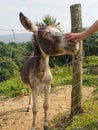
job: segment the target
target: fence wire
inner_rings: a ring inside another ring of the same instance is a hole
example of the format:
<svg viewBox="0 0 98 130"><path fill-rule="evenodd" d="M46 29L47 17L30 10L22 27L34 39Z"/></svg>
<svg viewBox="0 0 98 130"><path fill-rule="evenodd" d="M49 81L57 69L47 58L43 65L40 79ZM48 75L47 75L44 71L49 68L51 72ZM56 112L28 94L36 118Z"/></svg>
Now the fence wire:
<svg viewBox="0 0 98 130"><path fill-rule="evenodd" d="M70 62L68 62L59 68L56 68L52 69L53 78L55 76L53 75L57 75L56 79L54 82L54 83L59 82L59 86L54 89L54 87L51 94L50 92L49 103L49 117L50 121L49 126L51 130L65 130L68 125L74 120L68 116L68 118L67 119L67 115L70 115L71 104L71 100L75 100L73 99L71 99L72 86L69 84L66 83L70 80L72 80L72 67L71 70L68 70L69 65L72 65L73 63L73 61ZM5 96L1 97L2 100L0 102L0 129L3 130L30 130L32 123L32 112L31 110L28 114L26 111L28 104L28 96L24 96L23 93L19 93L21 94L15 98L10 99ZM39 112L37 118L37 128L38 130L42 130L43 126L43 121L44 117L43 112L43 103L44 99L43 95L40 95L39 98L39 106L38 110ZM92 94L94 89L93 87L88 87L84 88L83 86L83 91L86 93L83 93L83 102L94 96L96 96ZM12 61L28 58L30 57L35 58L40 57L38 56L24 56L22 57L16 58L9 60L4 60L0 62L1 63L8 63ZM26 30L17 30L11 29L12 30L6 29L0 29L0 31L11 31L13 36L14 41L17 41L15 34L17 31L20 32L20 31L23 32ZM60 80L58 75L59 75L61 71L61 68L63 72L69 71L68 72L70 73L71 71L71 79L65 75L66 76L61 79ZM88 61L88 66L85 71L89 71L88 74L89 76L90 74L90 67L92 67ZM86 43L83 44L86 45L86 46L95 48L96 51L97 45L90 45ZM81 60L84 61L89 55L87 56L83 56L83 58L75 61L74 62L77 62ZM96 52L93 49L93 54L97 56L98 56ZM78 87L79 83L78 83L73 87ZM74 75L75 75L80 72L78 71L73 74ZM85 82L85 78L84 76L83 82ZM39 73L37 74L43 74L43 72ZM81 94L79 93L75 98ZM36 74L32 74L33 77ZM75 107L77 107L78 104L77 103ZM94 76L92 73L92 77ZM78 127L77 125L77 127L76 130Z"/></svg>

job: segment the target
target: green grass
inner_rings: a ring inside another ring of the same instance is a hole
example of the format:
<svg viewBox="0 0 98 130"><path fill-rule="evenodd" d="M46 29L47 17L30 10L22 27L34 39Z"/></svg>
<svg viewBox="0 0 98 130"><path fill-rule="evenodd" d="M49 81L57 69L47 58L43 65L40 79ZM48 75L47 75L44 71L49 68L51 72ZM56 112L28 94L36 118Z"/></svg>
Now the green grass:
<svg viewBox="0 0 98 130"><path fill-rule="evenodd" d="M83 85L88 86L90 86L94 87L98 86L98 75L91 74L87 74L87 73L83 75Z"/></svg>
<svg viewBox="0 0 98 130"><path fill-rule="evenodd" d="M25 87L23 83L22 83L20 78L19 75L15 78L15 77L8 80L4 82L0 83L0 95L2 96L11 97L15 97L21 93L25 94L23 95L28 94L28 91L26 85Z"/></svg>
<svg viewBox="0 0 98 130"><path fill-rule="evenodd" d="M71 67L69 71L68 67L56 67L50 71L52 71L53 79L52 84L52 88L53 87L64 85L72 84L72 69Z"/></svg>
<svg viewBox="0 0 98 130"><path fill-rule="evenodd" d="M68 130L98 130L98 97L92 99L88 101L86 101L83 105L84 111L85 112L76 116L75 115L73 121L70 126L65 129Z"/></svg>
<svg viewBox="0 0 98 130"><path fill-rule="evenodd" d="M52 90L55 90L55 86L56 87L64 85L71 85L72 83L72 69L71 67L69 71L68 67L57 67L54 69L52 69L53 79L52 86ZM94 74L93 75L90 71L89 74L87 70L85 73L84 71L83 78L83 85L87 87L90 86L88 87L92 86L90 87L95 87L96 89L94 92L95 94L98 93L98 86L97 88L98 84L98 75Z"/></svg>
<svg viewBox="0 0 98 130"><path fill-rule="evenodd" d="M65 113L60 113L56 116L50 121L50 126L56 126L51 129L52 130L63 130L61 129L66 130L98 130L98 94L97 96L89 100L84 102L82 108L83 106L83 112L81 114L77 114L77 115L73 117L73 121L71 121L71 119L69 117L70 113L69 115L69 112ZM67 125L66 129L64 126L67 124ZM66 123L70 122L69 124Z"/></svg>
<svg viewBox="0 0 98 130"><path fill-rule="evenodd" d="M27 95L28 93L28 91L26 87L22 82L19 75L16 75L16 77L14 77L4 82L0 83L0 95L3 95L9 97L14 97L20 94L20 93L24 93L24 95ZM59 86L67 85L71 85L72 83L72 68L70 68L70 71L68 67L56 67L50 71L52 71L53 78L52 85L52 92L54 92L55 88ZM95 87L96 89L94 90L94 94L98 93L98 75L91 74L87 74L87 72L85 72L83 76L83 85L88 87L89 86Z"/></svg>
<svg viewBox="0 0 98 130"><path fill-rule="evenodd" d="M94 56L90 56L86 57L84 65L86 67L90 66L88 67L91 67L98 66L98 56L92 55Z"/></svg>
<svg viewBox="0 0 98 130"><path fill-rule="evenodd" d="M75 116L73 122L65 129L68 130L98 130L98 97L85 102L83 105L84 112L82 114ZM10 79L5 82L0 83L0 96L14 97L20 94L20 93L24 93L26 96L28 93L28 91L26 87L22 82L20 78L19 74L14 77ZM72 83L72 68L66 67L56 67L52 69L51 69L53 76L52 87L52 91L54 91L56 87L64 85L71 85ZM86 71L84 72L83 79L83 85L88 87L89 86L95 87L94 94L97 94L98 96L98 74L94 73L93 69L86 68ZM98 65L98 62L96 58L96 62L92 63L93 59L93 57L91 61L91 59L87 59L87 62L86 67L90 61L91 66L96 65ZM60 114L51 121L55 120L55 121L63 115L62 113L58 113ZM57 129L54 130L62 130L57 128Z"/></svg>

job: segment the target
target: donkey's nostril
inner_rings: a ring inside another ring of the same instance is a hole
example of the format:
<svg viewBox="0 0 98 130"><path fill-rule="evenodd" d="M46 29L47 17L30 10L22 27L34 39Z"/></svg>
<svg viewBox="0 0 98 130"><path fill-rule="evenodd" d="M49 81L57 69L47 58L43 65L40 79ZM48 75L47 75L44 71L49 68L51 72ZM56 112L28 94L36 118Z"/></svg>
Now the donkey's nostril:
<svg viewBox="0 0 98 130"><path fill-rule="evenodd" d="M74 40L70 40L70 44L69 42L70 45L75 45L76 43L76 41Z"/></svg>

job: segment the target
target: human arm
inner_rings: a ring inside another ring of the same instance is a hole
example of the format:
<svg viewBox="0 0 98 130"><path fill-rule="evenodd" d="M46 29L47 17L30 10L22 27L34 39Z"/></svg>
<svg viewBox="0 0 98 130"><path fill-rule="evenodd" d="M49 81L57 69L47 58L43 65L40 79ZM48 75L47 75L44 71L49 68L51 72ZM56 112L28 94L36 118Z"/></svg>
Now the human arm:
<svg viewBox="0 0 98 130"><path fill-rule="evenodd" d="M66 36L67 40L76 40L74 41L78 42L85 39L90 35L97 31L98 31L98 19L94 24L93 23L91 27L90 27L85 31L78 33L67 33Z"/></svg>

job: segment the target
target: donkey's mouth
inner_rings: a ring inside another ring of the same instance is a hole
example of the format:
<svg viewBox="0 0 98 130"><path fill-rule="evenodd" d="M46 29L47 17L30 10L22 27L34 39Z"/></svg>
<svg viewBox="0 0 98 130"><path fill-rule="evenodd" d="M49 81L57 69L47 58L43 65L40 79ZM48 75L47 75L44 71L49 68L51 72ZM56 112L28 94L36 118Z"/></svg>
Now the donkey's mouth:
<svg viewBox="0 0 98 130"><path fill-rule="evenodd" d="M69 52L67 53L73 54L77 54L78 53L78 49L67 47L64 48Z"/></svg>
<svg viewBox="0 0 98 130"><path fill-rule="evenodd" d="M79 48L76 46L78 45L75 40L70 40L66 46L64 47L67 52L68 50L68 53L75 54L78 52Z"/></svg>

